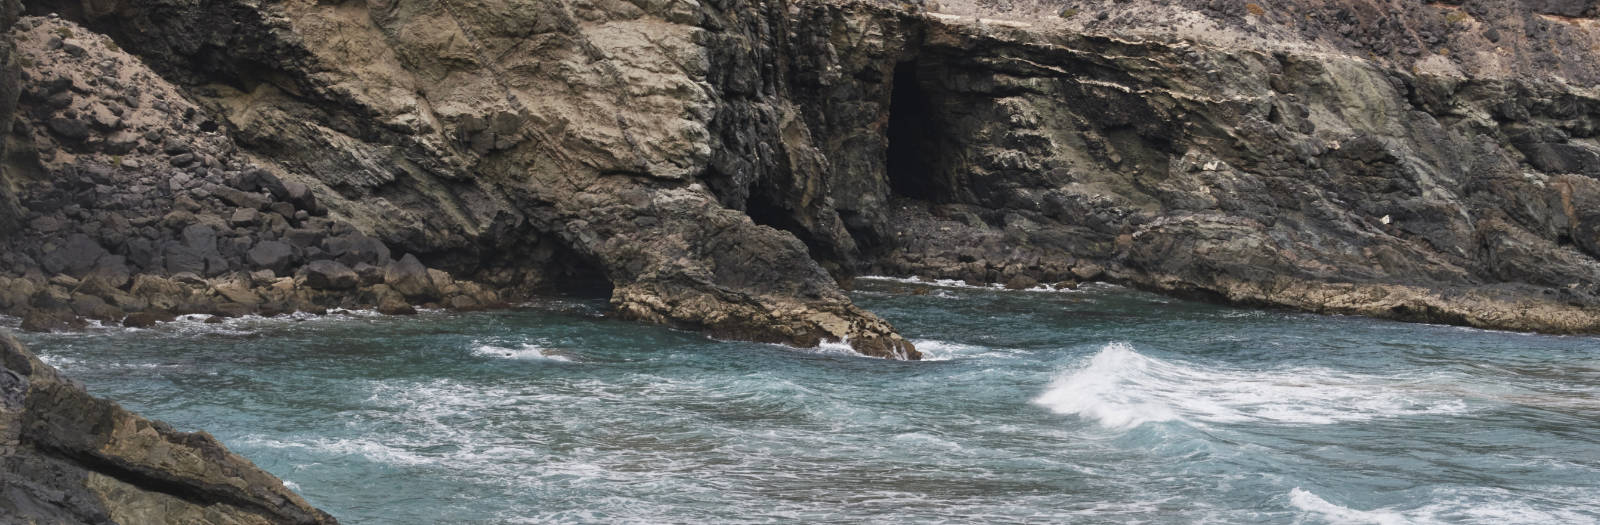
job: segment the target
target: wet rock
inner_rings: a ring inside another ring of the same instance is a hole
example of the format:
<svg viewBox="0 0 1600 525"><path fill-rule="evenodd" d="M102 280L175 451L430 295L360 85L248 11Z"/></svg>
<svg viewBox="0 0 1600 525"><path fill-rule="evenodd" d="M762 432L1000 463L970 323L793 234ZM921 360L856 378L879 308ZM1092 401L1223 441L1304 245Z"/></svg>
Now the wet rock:
<svg viewBox="0 0 1600 525"><path fill-rule="evenodd" d="M43 308L30 310L24 315L19 329L28 332L49 332L79 330L84 329L88 323L73 313L70 309L59 307L57 308Z"/></svg>
<svg viewBox="0 0 1600 525"><path fill-rule="evenodd" d="M122 318L124 314L122 310L109 304L101 298L91 295L79 293L72 296L71 307L72 312L80 317L101 321L114 321Z"/></svg>
<svg viewBox="0 0 1600 525"><path fill-rule="evenodd" d="M377 310L384 315L415 315L417 312L414 307L398 296L390 295L383 298L379 304Z"/></svg>
<svg viewBox="0 0 1600 525"><path fill-rule="evenodd" d="M174 322L178 317L169 311L153 309L128 314L122 322L124 327L135 328L147 328L152 327L159 323Z"/></svg>
<svg viewBox="0 0 1600 525"><path fill-rule="evenodd" d="M1004 284L1005 288L1011 290L1024 290L1033 288L1039 285L1038 281L1031 277L1024 275L1019 275L1007 280Z"/></svg>

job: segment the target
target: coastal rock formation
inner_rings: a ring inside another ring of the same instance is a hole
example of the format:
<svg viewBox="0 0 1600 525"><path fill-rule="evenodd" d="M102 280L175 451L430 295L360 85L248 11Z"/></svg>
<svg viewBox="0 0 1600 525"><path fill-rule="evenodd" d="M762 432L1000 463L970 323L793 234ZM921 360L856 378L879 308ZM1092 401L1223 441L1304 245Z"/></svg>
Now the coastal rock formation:
<svg viewBox="0 0 1600 525"><path fill-rule="evenodd" d="M0 332L0 520L7 523L138 524L185 523L226 524L331 524L337 522L284 487L282 481L228 450L208 434L177 432L163 422L144 419L111 402L89 395L83 388L31 354L6 332Z"/></svg>
<svg viewBox="0 0 1600 525"><path fill-rule="evenodd" d="M11 215L21 224L3 263L13 282L0 307L35 318L30 327L63 326L78 318L204 310L225 314L362 306L403 314L415 304L474 308L559 288L606 294L619 316L735 338L803 345L843 340L867 355L916 358L917 352L884 321L852 305L836 282L861 273L891 273L1026 285L1104 280L1206 300L1545 332L1600 332L1600 142L1600 20L1589 2L1476 0L1430 4L1295 0L1271 4L1224 0L888 3L840 0L375 2L112 1L27 2L29 15L11 31L23 59L23 110L11 132L3 186L17 189Z"/></svg>

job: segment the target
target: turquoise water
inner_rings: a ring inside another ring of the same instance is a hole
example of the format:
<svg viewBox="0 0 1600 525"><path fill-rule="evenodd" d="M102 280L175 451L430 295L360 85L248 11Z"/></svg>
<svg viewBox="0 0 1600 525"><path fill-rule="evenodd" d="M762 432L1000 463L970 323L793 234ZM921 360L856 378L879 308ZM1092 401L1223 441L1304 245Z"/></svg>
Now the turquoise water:
<svg viewBox="0 0 1600 525"><path fill-rule="evenodd" d="M152 329L23 336L43 357L101 394L184 429L206 429L346 524L602 522L1028 523L1600 523L1600 339L1529 335L1203 305L1101 285L1074 292L1003 291L941 285L915 295L916 284L862 279L856 301L892 321L931 358L923 363L859 358L837 350L712 341L698 334L605 319L603 301L549 301L519 311L390 318L365 314L306 319L244 319L213 326L189 320Z"/></svg>

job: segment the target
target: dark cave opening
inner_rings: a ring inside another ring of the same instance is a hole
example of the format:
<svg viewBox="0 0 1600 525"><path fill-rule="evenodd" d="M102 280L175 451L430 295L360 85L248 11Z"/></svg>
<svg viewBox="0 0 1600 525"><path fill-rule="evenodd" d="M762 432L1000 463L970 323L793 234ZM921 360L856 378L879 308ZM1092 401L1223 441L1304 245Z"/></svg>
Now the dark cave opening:
<svg viewBox="0 0 1600 525"><path fill-rule="evenodd" d="M919 81L916 62L897 63L893 74L887 134L886 171L892 193L910 198L937 202L945 192L940 183L933 156L937 147L936 135L937 123L932 117L933 105Z"/></svg>

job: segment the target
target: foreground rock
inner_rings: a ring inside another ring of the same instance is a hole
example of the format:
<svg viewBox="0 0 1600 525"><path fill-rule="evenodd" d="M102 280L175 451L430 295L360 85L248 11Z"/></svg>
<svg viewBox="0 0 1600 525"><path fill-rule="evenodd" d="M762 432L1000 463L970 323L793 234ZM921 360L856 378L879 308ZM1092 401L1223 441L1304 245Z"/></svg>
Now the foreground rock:
<svg viewBox="0 0 1600 525"><path fill-rule="evenodd" d="M225 448L208 434L177 432L163 422L147 420L113 403L93 396L27 351L7 333L0 332L0 520L7 523L160 524L329 524L337 522L284 487L282 481Z"/></svg>

